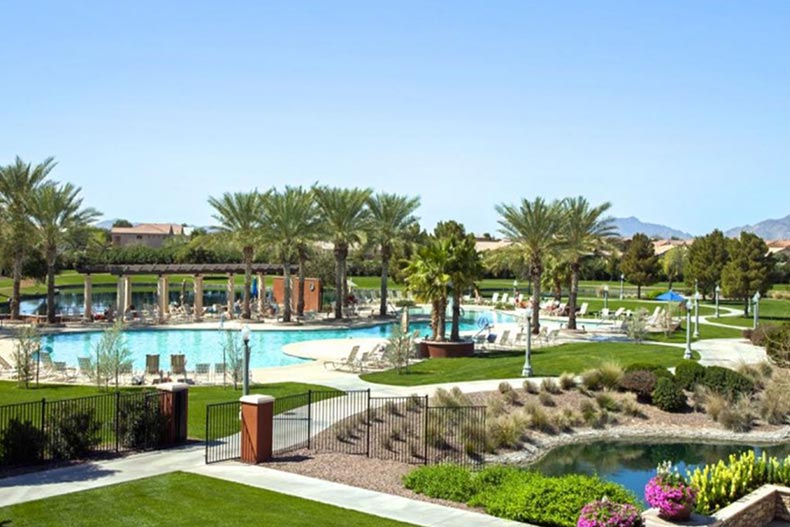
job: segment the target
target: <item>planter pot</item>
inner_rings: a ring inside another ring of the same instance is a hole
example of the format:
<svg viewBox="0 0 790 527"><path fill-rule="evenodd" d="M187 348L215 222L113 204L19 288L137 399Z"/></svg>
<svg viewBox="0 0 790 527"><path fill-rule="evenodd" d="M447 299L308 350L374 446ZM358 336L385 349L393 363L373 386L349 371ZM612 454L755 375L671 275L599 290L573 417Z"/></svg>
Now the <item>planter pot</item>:
<svg viewBox="0 0 790 527"><path fill-rule="evenodd" d="M474 355L474 341L448 342L422 341L419 345L419 353L421 358L446 358L469 357Z"/></svg>
<svg viewBox="0 0 790 527"><path fill-rule="evenodd" d="M685 504L685 505L680 511L673 515L664 514L663 512L659 511L659 517L666 520L676 522L681 522L689 520L694 509L694 503Z"/></svg>

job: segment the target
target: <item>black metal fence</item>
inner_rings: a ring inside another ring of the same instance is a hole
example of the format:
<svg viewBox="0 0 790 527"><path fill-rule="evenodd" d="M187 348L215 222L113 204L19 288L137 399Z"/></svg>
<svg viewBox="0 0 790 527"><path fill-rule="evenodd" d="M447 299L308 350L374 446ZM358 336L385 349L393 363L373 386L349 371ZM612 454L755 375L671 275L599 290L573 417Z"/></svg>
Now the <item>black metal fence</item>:
<svg viewBox="0 0 790 527"><path fill-rule="evenodd" d="M240 419L241 405L238 400L225 403L209 404L206 408L206 448L205 457L206 463L212 463L240 458Z"/></svg>
<svg viewBox="0 0 790 527"><path fill-rule="evenodd" d="M128 393L118 392L78 398L52 401L44 399L40 401L0 406L0 469L52 461L81 459L103 453L116 453L157 448L166 440L168 419L163 410L163 392L146 392Z"/></svg>

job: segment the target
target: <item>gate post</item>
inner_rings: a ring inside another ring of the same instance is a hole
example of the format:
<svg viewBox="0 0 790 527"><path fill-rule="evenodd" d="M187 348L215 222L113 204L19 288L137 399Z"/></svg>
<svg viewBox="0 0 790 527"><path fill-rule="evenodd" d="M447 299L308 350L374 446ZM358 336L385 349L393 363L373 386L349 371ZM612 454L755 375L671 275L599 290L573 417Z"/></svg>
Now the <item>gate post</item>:
<svg viewBox="0 0 790 527"><path fill-rule="evenodd" d="M273 435L274 397L265 395L247 395L240 398L242 410L241 429L241 458L243 462L255 464L271 460L273 455Z"/></svg>
<svg viewBox="0 0 790 527"><path fill-rule="evenodd" d="M162 383L157 385L160 395L160 409L162 413L166 418L166 429L164 435L164 445L172 445L186 442L187 436L188 410L188 391L189 385L184 383Z"/></svg>

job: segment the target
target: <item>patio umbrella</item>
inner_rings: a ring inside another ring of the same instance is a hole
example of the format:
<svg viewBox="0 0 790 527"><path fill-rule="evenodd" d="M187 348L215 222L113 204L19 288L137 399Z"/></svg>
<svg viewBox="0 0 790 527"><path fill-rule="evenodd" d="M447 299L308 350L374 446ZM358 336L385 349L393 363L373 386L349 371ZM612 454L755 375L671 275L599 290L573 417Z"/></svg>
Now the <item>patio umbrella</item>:
<svg viewBox="0 0 790 527"><path fill-rule="evenodd" d="M656 297L656 300L671 302L679 302L685 300L685 297L677 293L672 290L670 290Z"/></svg>
<svg viewBox="0 0 790 527"><path fill-rule="evenodd" d="M252 297L257 297L258 295L258 282L256 277L254 277L252 281L251 292Z"/></svg>

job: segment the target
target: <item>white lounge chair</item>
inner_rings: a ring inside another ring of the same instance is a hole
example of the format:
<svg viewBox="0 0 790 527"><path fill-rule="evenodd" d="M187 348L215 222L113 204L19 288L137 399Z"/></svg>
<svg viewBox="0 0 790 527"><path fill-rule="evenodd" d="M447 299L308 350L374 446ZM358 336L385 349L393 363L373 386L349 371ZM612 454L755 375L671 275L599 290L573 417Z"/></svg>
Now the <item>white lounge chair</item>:
<svg viewBox="0 0 790 527"><path fill-rule="evenodd" d="M324 368L326 369L328 365L337 370L345 367L349 368L353 371L356 367L357 363L357 356L359 352L360 346L358 345L354 345L349 352L348 356L338 361L328 361L324 362Z"/></svg>
<svg viewBox="0 0 790 527"><path fill-rule="evenodd" d="M583 302L577 314L577 316L582 317L586 315L588 310L589 305L587 302Z"/></svg>
<svg viewBox="0 0 790 527"><path fill-rule="evenodd" d="M508 293L504 293L501 298L500 302L504 304L507 304L509 296L509 294Z"/></svg>
<svg viewBox="0 0 790 527"><path fill-rule="evenodd" d="M498 302L499 296L499 292L495 292L492 296L491 298L491 302L492 304L496 304Z"/></svg>

